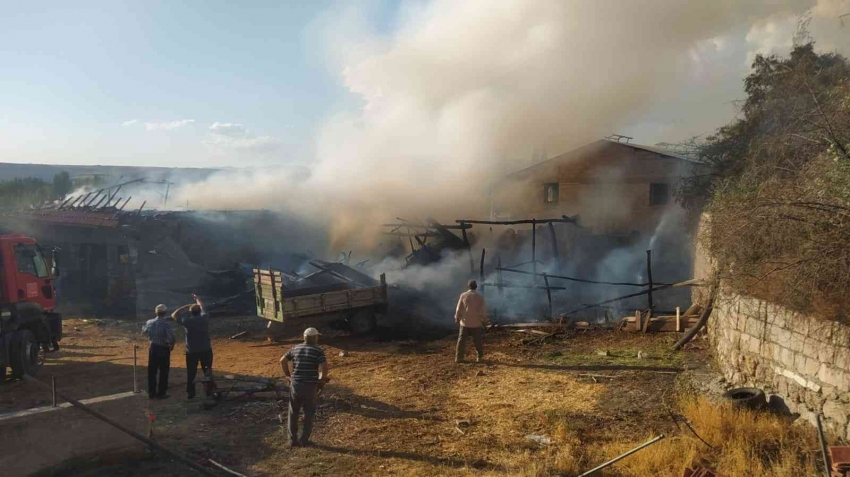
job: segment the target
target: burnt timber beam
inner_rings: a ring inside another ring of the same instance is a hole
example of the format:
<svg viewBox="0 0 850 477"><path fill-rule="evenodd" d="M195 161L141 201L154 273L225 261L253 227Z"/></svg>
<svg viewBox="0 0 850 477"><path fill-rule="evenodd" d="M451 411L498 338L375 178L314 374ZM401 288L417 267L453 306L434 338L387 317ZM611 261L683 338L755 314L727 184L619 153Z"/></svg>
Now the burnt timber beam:
<svg viewBox="0 0 850 477"><path fill-rule="evenodd" d="M456 223L463 225L466 224L495 225L510 225L533 224L564 223L578 224L578 216L570 217L565 215L561 218L541 219L529 219L509 221L497 221L475 220L464 219L456 220Z"/></svg>

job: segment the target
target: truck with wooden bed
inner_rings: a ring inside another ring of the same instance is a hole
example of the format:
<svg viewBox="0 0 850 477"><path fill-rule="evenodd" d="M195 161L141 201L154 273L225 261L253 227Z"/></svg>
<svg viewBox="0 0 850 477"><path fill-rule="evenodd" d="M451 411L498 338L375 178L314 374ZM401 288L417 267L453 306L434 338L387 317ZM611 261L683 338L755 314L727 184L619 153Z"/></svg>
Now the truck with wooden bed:
<svg viewBox="0 0 850 477"><path fill-rule="evenodd" d="M257 315L268 320L269 339L279 338L284 324L305 328L326 320L341 319L346 321L350 330L356 334L366 334L376 329L378 316L386 313L389 302L385 274L376 280L352 268L339 263L313 261L309 263L320 270L312 274L301 276L279 270L254 268L253 275L257 311Z"/></svg>

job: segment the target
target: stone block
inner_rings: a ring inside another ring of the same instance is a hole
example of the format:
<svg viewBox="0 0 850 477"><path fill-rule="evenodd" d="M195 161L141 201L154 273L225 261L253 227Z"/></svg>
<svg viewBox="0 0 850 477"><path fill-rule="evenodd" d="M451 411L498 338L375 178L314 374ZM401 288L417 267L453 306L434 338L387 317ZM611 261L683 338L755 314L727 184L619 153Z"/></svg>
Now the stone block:
<svg viewBox="0 0 850 477"><path fill-rule="evenodd" d="M738 346L742 351L748 351L749 349L749 342L751 338L748 334L742 333L738 337L739 341Z"/></svg>
<svg viewBox="0 0 850 477"><path fill-rule="evenodd" d="M833 321L832 326L832 341L835 346L842 347L850 346L850 327Z"/></svg>
<svg viewBox="0 0 850 477"><path fill-rule="evenodd" d="M791 369L793 369L795 365L795 354L791 349L787 348L782 348L781 353L781 362L784 367Z"/></svg>
<svg viewBox="0 0 850 477"><path fill-rule="evenodd" d="M835 359L835 347L830 344L822 343L818 351L818 360L822 362L833 362ZM850 368L846 368L844 369L850 371Z"/></svg>
<svg viewBox="0 0 850 477"><path fill-rule="evenodd" d="M796 332L792 332L791 335L790 344L789 348L794 352L799 353L803 351L805 337L801 334Z"/></svg>
<svg viewBox="0 0 850 477"><path fill-rule="evenodd" d="M783 346L789 347L791 342L792 332L784 329L780 329L778 335L779 333L779 338L777 342Z"/></svg>
<svg viewBox="0 0 850 477"><path fill-rule="evenodd" d="M839 394L836 388L832 386L826 385L822 387L821 393L827 401L834 400L839 400Z"/></svg>
<svg viewBox="0 0 850 477"><path fill-rule="evenodd" d="M772 359L777 363L782 363L782 352L786 349L777 344L773 344L772 347Z"/></svg>
<svg viewBox="0 0 850 477"><path fill-rule="evenodd" d="M799 374L804 375L806 374L806 368L807 370L806 364L807 358L802 354L795 354L795 364L793 369Z"/></svg>
<svg viewBox="0 0 850 477"><path fill-rule="evenodd" d="M816 377L819 371L821 363L818 359L809 357L806 358L805 373L806 377Z"/></svg>
<svg viewBox="0 0 850 477"><path fill-rule="evenodd" d="M782 335L783 330L780 328L772 325L768 328L767 339L771 342L784 345L782 341L783 336Z"/></svg>
<svg viewBox="0 0 850 477"><path fill-rule="evenodd" d="M834 356L833 361L835 366L845 371L850 371L850 348L844 347L835 347L837 348L829 347L834 350Z"/></svg>
<svg viewBox="0 0 850 477"><path fill-rule="evenodd" d="M823 343L832 343L832 331L833 329L832 322L828 321L823 321L812 318L810 319L807 336Z"/></svg>
<svg viewBox="0 0 850 477"><path fill-rule="evenodd" d="M817 359L818 357L819 350L823 345L809 338L804 339L803 354L810 358Z"/></svg>
<svg viewBox="0 0 850 477"><path fill-rule="evenodd" d="M827 401L823 406L822 412L825 418L834 422L841 428L844 428L850 420L850 405L845 404L834 401Z"/></svg>
<svg viewBox="0 0 850 477"><path fill-rule="evenodd" d="M758 355L760 354L761 340L755 337L751 336L748 344L749 350L749 352L753 354Z"/></svg>
<svg viewBox="0 0 850 477"><path fill-rule="evenodd" d="M821 394L809 391L805 391L803 394L803 401L808 409L820 409L825 404L826 400Z"/></svg>
<svg viewBox="0 0 850 477"><path fill-rule="evenodd" d="M846 390L850 389L850 378L848 374L835 367L830 364L822 363L818 373L818 379L824 383L834 386L841 390Z"/></svg>

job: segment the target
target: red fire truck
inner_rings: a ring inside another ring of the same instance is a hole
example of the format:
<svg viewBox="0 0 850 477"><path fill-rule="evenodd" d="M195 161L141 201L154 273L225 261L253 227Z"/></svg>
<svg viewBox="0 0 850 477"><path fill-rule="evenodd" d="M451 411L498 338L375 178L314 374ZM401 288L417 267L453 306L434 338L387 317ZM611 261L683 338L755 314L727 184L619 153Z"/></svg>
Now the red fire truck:
<svg viewBox="0 0 850 477"><path fill-rule="evenodd" d="M40 366L40 349L47 351L52 347L56 350L62 335L62 316L55 312L56 300L54 283L59 273L52 258L47 256L35 240L26 236L16 235L0 235L0 382L5 381L6 367L11 367L13 377L20 377L25 374L35 375Z"/></svg>

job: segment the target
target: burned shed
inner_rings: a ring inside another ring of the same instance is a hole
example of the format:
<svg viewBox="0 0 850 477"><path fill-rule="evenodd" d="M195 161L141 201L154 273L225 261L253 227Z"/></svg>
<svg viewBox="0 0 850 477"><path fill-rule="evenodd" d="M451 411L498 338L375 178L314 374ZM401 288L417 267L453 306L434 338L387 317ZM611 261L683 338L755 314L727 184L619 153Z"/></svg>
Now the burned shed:
<svg viewBox="0 0 850 477"><path fill-rule="evenodd" d="M184 211L176 212L135 209L130 211L110 206L97 208L56 207L2 213L0 233L24 233L37 239L43 247L56 248L55 256L62 274L57 281L57 297L64 314L109 317L147 316L159 302L172 306L184 304L192 292L206 295L208 304L225 303L232 309L235 303L242 303L236 309L251 313L253 306L250 272L251 266L278 266L286 269L296 267L303 259L287 251L302 246L310 229L305 223L294 228L289 219L269 211L217 212Z"/></svg>

